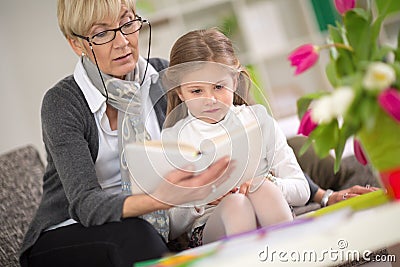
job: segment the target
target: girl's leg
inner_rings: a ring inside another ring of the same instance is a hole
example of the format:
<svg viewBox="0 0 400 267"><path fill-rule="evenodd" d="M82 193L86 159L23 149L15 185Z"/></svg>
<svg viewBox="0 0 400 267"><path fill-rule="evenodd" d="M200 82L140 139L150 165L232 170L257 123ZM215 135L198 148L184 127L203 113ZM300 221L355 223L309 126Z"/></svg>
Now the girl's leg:
<svg viewBox="0 0 400 267"><path fill-rule="evenodd" d="M209 243L220 239L223 237L256 229L257 225L253 207L248 198L242 194L230 194L223 198L208 219L203 232L203 244Z"/></svg>
<svg viewBox="0 0 400 267"><path fill-rule="evenodd" d="M259 225L263 227L279 223L293 220L293 216L290 208L287 202L279 188L276 185L269 181L265 181L256 191L248 194L248 197L252 204L256 214Z"/></svg>
<svg viewBox="0 0 400 267"><path fill-rule="evenodd" d="M161 257L169 251L163 239L153 227L147 221L137 218L131 218L118 222L108 223L100 226L84 227L79 224L75 224L48 231L42 234L42 235L27 255L30 267L38 266L42 267L49 266L80 266L84 267L93 266L99 267L103 266L112 267L131 267L136 262Z"/></svg>

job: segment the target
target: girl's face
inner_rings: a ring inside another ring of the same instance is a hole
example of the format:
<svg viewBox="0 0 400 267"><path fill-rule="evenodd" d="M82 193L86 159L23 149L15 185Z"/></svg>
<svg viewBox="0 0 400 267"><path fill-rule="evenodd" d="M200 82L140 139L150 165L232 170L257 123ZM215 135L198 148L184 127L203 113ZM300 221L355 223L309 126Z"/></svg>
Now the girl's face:
<svg viewBox="0 0 400 267"><path fill-rule="evenodd" d="M192 115L201 120L208 123L215 123L220 121L224 118L233 102L235 83L235 81L231 74L225 73L218 73L218 70L207 73L207 83L203 77L203 79L199 79L198 73L194 72L185 76L184 80L177 92L179 97L187 106Z"/></svg>
<svg viewBox="0 0 400 267"><path fill-rule="evenodd" d="M139 31L125 36L121 31L117 31L116 34L115 39L105 44L99 45L92 44L94 53L95 53L100 70L105 73L115 77L122 78L134 69L138 60L139 53L138 48L138 39ZM118 22L115 22L112 18L108 18L92 26L88 36L93 36L103 31L118 28L126 23L135 19L135 14L131 11L127 10L124 6L121 10ZM95 62L89 43L85 41L84 44L85 53L94 64Z"/></svg>

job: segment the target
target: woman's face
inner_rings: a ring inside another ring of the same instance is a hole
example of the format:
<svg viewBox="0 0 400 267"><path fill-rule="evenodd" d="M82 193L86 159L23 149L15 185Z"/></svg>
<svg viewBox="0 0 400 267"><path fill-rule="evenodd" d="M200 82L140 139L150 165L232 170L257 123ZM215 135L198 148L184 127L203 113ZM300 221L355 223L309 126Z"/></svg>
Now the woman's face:
<svg viewBox="0 0 400 267"><path fill-rule="evenodd" d="M101 71L115 77L122 78L134 69L138 60L139 53L138 46L138 39L139 31L125 36L121 31L117 31L116 34L115 39L105 44L99 45L92 44L94 53L95 53L98 65ZM135 14L124 7L121 10L119 19L116 24L112 18L108 18L92 26L88 36L93 36L103 31L117 28L130 21L135 19ZM85 41L84 43L86 54L94 64L95 62L89 43Z"/></svg>

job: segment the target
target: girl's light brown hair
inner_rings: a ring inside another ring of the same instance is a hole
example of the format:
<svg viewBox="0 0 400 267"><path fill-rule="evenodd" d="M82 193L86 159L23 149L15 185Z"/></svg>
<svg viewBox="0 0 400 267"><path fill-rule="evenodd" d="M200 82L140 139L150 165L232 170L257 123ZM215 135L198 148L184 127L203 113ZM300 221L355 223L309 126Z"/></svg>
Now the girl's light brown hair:
<svg viewBox="0 0 400 267"><path fill-rule="evenodd" d="M200 61L205 61L214 62L226 65L238 70L243 75L239 75L244 81L238 81L238 84L246 84L246 86L240 86L234 95L233 105L249 104L251 102L249 94L250 82L249 74L241 65L235 53L231 40L216 28L211 28L209 29L204 29L191 31L180 37L173 46L170 53L170 67L187 62ZM177 93L178 87L167 92L168 105L167 106L167 115L169 115L173 110L182 106L181 101ZM183 109L178 111L176 110L172 113L179 114L179 118L169 118L164 126L167 127L171 126L178 120L186 115L186 111L183 115Z"/></svg>

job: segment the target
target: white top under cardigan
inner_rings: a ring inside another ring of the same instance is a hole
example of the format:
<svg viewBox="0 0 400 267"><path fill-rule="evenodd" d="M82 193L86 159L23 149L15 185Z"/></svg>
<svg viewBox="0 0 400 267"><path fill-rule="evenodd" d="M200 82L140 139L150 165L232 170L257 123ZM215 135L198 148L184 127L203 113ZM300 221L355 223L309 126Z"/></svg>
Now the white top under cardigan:
<svg viewBox="0 0 400 267"><path fill-rule="evenodd" d="M111 130L110 124L106 112L106 97L102 95L100 91L94 86L87 74L81 60L79 60L74 71L74 79L79 86L88 104L90 109L94 116L97 127L99 139L99 149L95 164L95 168L99 183L103 190L116 194L122 192L118 142L118 130ZM141 87L141 92L144 105L145 114L149 113L149 118L146 122L146 128L152 139L160 139L160 134L158 121L149 96L149 87ZM53 226L46 230L50 230L69 225L77 222L71 218L61 223ZM158 76L157 71L149 64L147 76ZM144 68L146 66L139 66Z"/></svg>
<svg viewBox="0 0 400 267"><path fill-rule="evenodd" d="M262 128L263 142L262 154L265 160L261 162L257 173L262 174L267 172L270 165L266 159L272 159L271 170L277 178L277 184L289 204L295 206L302 206L307 202L310 196L310 191L308 183L297 161L292 149L288 145L285 136L274 119L268 113L264 106L260 105L248 106L232 106L230 110L223 120L215 124L210 124L195 118L190 114L185 118L176 123L173 127L163 130L161 136L162 140L167 140L176 139L179 133L178 141L191 144L199 148L201 141L223 134L226 128L231 129L232 126L239 121L244 125L256 119ZM190 235L194 228L198 227L205 223L209 216L215 206L208 205L201 208L198 213L194 207L187 208L185 207L173 208L169 210L170 222L170 239L173 239L186 232Z"/></svg>

